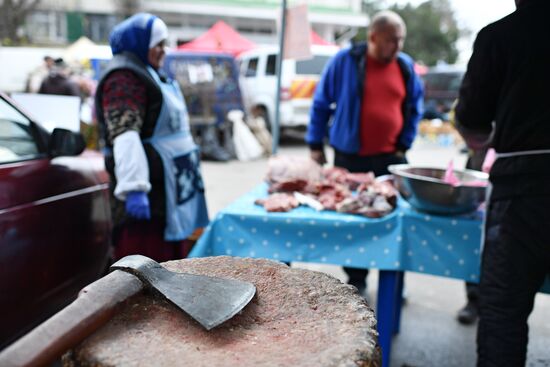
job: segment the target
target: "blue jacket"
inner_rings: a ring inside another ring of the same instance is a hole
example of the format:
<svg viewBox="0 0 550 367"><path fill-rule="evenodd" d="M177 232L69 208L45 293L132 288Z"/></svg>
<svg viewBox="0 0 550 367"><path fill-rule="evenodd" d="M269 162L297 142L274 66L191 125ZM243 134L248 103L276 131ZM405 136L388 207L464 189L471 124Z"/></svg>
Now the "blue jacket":
<svg viewBox="0 0 550 367"><path fill-rule="evenodd" d="M367 46L365 42L343 49L337 53L325 68L316 89L310 114L310 121L306 137L306 141L312 149L322 149L324 139L328 132L330 145L340 152L351 154L358 154L360 147L360 121L361 103L363 96L363 89L365 78L365 67ZM406 95L402 110L404 118L403 128L398 138L396 150L405 150L409 149L416 135L418 123L422 115L423 109L423 86L421 81L414 71L414 63L408 55L400 53L397 60L403 75L406 86ZM329 119L333 117L332 122L329 129Z"/></svg>

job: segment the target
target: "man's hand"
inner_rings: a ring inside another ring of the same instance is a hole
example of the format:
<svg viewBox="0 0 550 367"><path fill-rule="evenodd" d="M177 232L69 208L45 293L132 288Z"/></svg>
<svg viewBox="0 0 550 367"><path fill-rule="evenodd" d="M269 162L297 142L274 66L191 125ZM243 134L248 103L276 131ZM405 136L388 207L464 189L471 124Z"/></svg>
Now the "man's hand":
<svg viewBox="0 0 550 367"><path fill-rule="evenodd" d="M396 150L394 154L396 157L401 158L405 158L405 151L401 150Z"/></svg>
<svg viewBox="0 0 550 367"><path fill-rule="evenodd" d="M311 159L315 161L322 166L323 165L326 163L327 163L326 157L323 150L312 150L311 149L310 154Z"/></svg>

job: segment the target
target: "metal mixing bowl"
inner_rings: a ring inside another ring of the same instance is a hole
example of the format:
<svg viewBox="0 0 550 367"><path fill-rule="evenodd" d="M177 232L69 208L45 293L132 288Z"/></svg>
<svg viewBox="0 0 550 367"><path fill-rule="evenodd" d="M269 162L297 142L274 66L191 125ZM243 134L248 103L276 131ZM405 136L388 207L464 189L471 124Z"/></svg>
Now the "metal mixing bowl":
<svg viewBox="0 0 550 367"><path fill-rule="evenodd" d="M389 165L389 171L393 174L395 185L403 197L416 209L432 213L450 215L467 213L476 210L485 198L486 186L470 186L462 184L457 186L454 186L444 182L445 169L424 167L416 167L407 164ZM488 174L473 170L453 170L456 177L463 183L477 181L488 182Z"/></svg>

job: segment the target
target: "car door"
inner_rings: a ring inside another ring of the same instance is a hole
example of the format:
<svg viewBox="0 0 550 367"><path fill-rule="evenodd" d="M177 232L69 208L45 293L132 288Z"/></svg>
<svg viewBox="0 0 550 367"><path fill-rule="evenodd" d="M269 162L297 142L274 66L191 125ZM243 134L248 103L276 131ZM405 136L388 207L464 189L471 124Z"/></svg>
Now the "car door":
<svg viewBox="0 0 550 367"><path fill-rule="evenodd" d="M71 301L82 287L99 277L107 266L110 256L110 215L108 203L108 185L99 154L85 154L75 157L65 157L49 158L46 147L48 134L36 125L4 98L0 98L0 348L1 348Z"/></svg>

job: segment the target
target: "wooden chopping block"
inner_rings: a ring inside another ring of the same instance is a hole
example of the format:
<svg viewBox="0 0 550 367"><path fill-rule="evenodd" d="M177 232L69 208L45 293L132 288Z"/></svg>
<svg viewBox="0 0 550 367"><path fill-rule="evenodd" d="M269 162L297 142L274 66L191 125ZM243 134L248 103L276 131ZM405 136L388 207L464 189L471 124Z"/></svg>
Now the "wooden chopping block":
<svg viewBox="0 0 550 367"><path fill-rule="evenodd" d="M359 366L377 367L381 365L381 355L377 341L376 320L372 310L354 288L326 274L307 270L290 268L284 264L268 260L222 256L179 260L163 263L165 267L173 271L237 279L252 282L257 288L256 295L247 307L239 314L213 330L207 331L196 322L169 303L146 294L136 296L105 326L63 357L63 366L240 366L309 366L313 367L330 366L338 367Z"/></svg>

